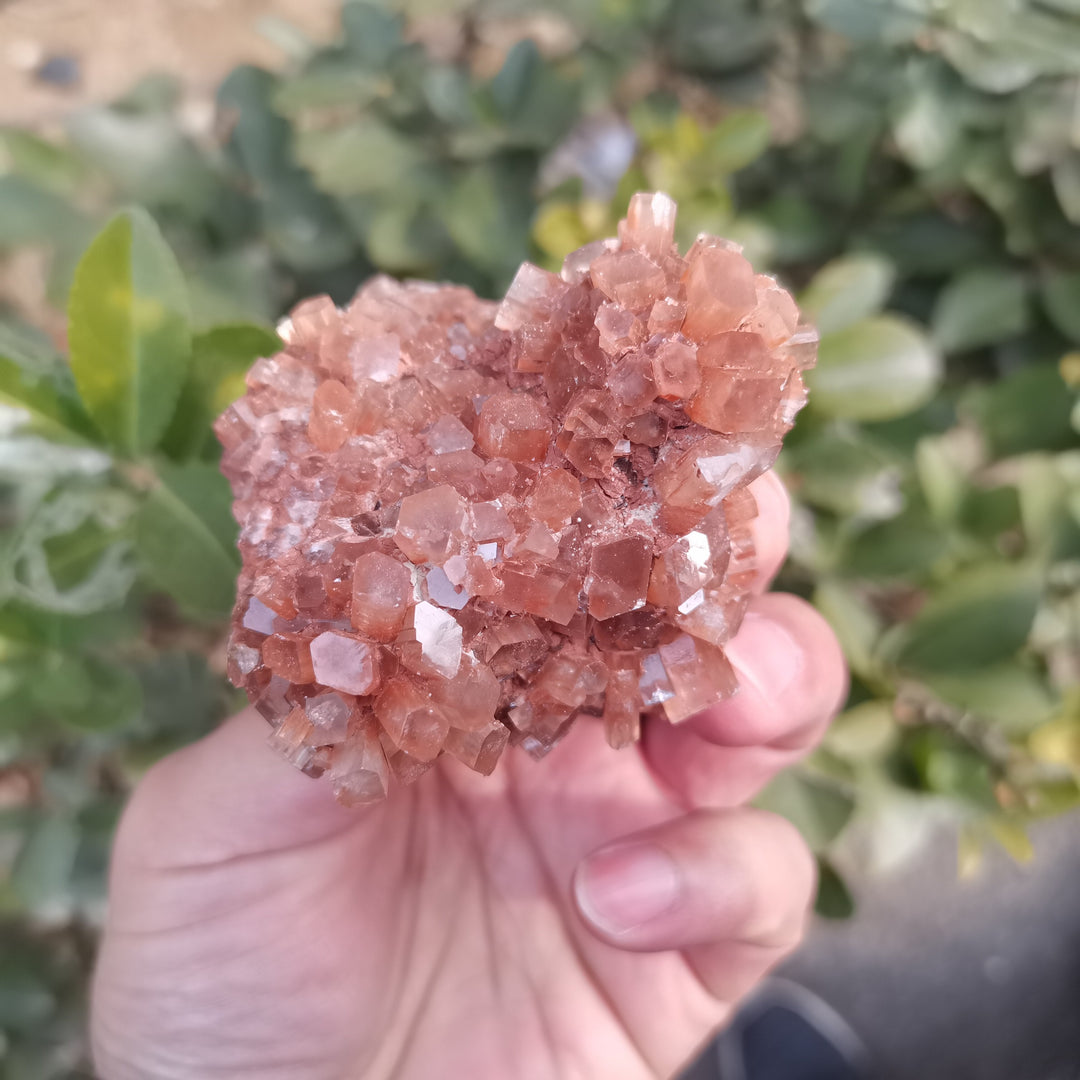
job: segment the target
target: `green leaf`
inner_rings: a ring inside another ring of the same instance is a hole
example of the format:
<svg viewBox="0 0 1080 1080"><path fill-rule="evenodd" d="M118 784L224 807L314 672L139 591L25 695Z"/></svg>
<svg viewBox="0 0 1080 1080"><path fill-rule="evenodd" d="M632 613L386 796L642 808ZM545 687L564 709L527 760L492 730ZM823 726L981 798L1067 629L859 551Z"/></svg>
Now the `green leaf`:
<svg viewBox="0 0 1080 1080"><path fill-rule="evenodd" d="M255 192L263 211L263 233L268 248L286 265L302 272L340 266L354 255L355 241L331 199L316 189L309 172L299 167L292 154L293 133L287 121L269 104L278 90L279 81L268 72L249 66L242 66L232 71L218 91L218 105L231 124L228 152L255 184Z"/></svg>
<svg viewBox="0 0 1080 1080"><path fill-rule="evenodd" d="M195 462L182 465L161 463L156 467L157 482L137 512L135 525L136 551L144 568L156 585L170 594L184 610L201 617L224 617L232 608L239 560L235 544L236 527L231 515L231 496L227 483L214 465Z"/></svg>
<svg viewBox="0 0 1080 1080"><path fill-rule="evenodd" d="M732 112L706 133L704 155L710 169L724 175L729 175L744 168L760 158L770 146L771 126L767 115L759 110L745 109Z"/></svg>
<svg viewBox="0 0 1080 1080"><path fill-rule="evenodd" d="M90 645L109 645L137 633L138 627L129 610L115 609L84 616L42 611L21 603L9 602L0 607L0 643L7 641L62 651L75 651Z"/></svg>
<svg viewBox="0 0 1080 1080"><path fill-rule="evenodd" d="M1075 151L1053 166L1052 172L1053 187L1062 211L1067 219L1074 225L1080 224L1080 153Z"/></svg>
<svg viewBox="0 0 1080 1080"><path fill-rule="evenodd" d="M913 11L897 10L899 6L882 0L806 0L806 9L809 16L829 28L857 42L906 41L924 27L924 20Z"/></svg>
<svg viewBox="0 0 1080 1080"><path fill-rule="evenodd" d="M976 566L956 575L939 589L911 622L901 627L894 643L896 664L903 670L926 673L971 670L991 665L1012 657L1026 642L1038 608L1042 587L1040 575L1032 567L997 562Z"/></svg>
<svg viewBox="0 0 1080 1080"><path fill-rule="evenodd" d="M868 438L864 431L851 425L831 424L819 431L815 431L787 447L782 461L791 474L793 486L802 501L845 517L854 517L863 522L892 518L902 510L904 503L900 483L903 460L880 444Z"/></svg>
<svg viewBox="0 0 1080 1080"><path fill-rule="evenodd" d="M924 577L949 550L949 535L933 520L922 506L915 504L894 518L873 525L853 536L840 563L845 574L858 578L886 580Z"/></svg>
<svg viewBox="0 0 1080 1080"><path fill-rule="evenodd" d="M867 238L874 248L888 256L904 276L949 274L978 263L996 254L999 242L984 219L959 222L940 212L922 211L884 217L868 229Z"/></svg>
<svg viewBox="0 0 1080 1080"><path fill-rule="evenodd" d="M495 167L484 167L471 170L448 193L445 211L445 224L452 238L467 258L478 267L500 277L512 275L517 264L527 256L530 213L528 200L522 198L522 193L506 183L508 177Z"/></svg>
<svg viewBox="0 0 1080 1080"><path fill-rule="evenodd" d="M187 374L191 348L187 295L181 271L152 219L143 211L135 209L118 214L91 244L76 272L68 309L71 365L82 401L98 427L116 449L132 455L155 447L168 425Z"/></svg>
<svg viewBox="0 0 1080 1080"><path fill-rule="evenodd" d="M143 725L156 739L169 738L179 745L208 733L222 717L225 700L222 678L210 671L206 658L198 654L169 652L156 656L151 662L140 667L138 673L144 694Z"/></svg>
<svg viewBox="0 0 1080 1080"><path fill-rule="evenodd" d="M989 488L973 487L966 492L958 522L969 535L994 542L1004 534L1018 528L1021 523L1021 515L1019 494L1015 485L1008 484Z"/></svg>
<svg viewBox="0 0 1080 1080"><path fill-rule="evenodd" d="M339 107L360 108L377 100L383 85L383 80L377 73L357 67L350 57L331 57L283 83L272 99L274 108L288 116L302 116L307 110Z"/></svg>
<svg viewBox="0 0 1080 1080"><path fill-rule="evenodd" d="M223 324L253 322L271 324L279 313L279 302L275 296L278 285L271 253L267 245L241 247L189 263L189 289L192 312L192 327L194 332L205 332Z"/></svg>
<svg viewBox="0 0 1080 1080"><path fill-rule="evenodd" d="M76 111L66 121L68 135L75 146L108 177L114 182L126 198L143 205L179 207L193 215L207 214L220 190L207 160L183 132L176 118L165 103L147 103L148 108L93 107Z"/></svg>
<svg viewBox="0 0 1080 1080"><path fill-rule="evenodd" d="M384 68L402 45L402 18L376 5L356 0L351 0L343 6L341 16L347 50L363 65L378 69Z"/></svg>
<svg viewBox="0 0 1080 1080"><path fill-rule="evenodd" d="M965 33L946 31L939 38L941 50L950 62L973 86L993 94L1009 94L1022 88L1038 77L1039 69L1030 59L1009 48L1008 41L985 43Z"/></svg>
<svg viewBox="0 0 1080 1080"><path fill-rule="evenodd" d="M874 659L874 651L883 629L882 620L858 589L846 583L831 579L822 579L813 594L813 603L830 624L839 641L852 670L863 679L874 679L878 673L878 666Z"/></svg>
<svg viewBox="0 0 1080 1080"><path fill-rule="evenodd" d="M683 0L674 5L664 27L669 51L677 67L692 73L711 75L729 74L757 63L767 54L774 42L775 26L746 4L718 4L711 0Z"/></svg>
<svg viewBox="0 0 1080 1080"><path fill-rule="evenodd" d="M818 888L815 903L815 912L820 916L827 919L840 920L850 918L855 912L855 901L843 878L829 861L819 857L818 862Z"/></svg>
<svg viewBox="0 0 1080 1080"><path fill-rule="evenodd" d="M84 485L72 480L38 499L12 533L7 558L0 563L0 595L9 595L43 610L72 615L87 614L120 605L134 581L134 570L124 529L132 506L125 492L102 485ZM96 452L78 451L82 456Z"/></svg>
<svg viewBox="0 0 1080 1080"><path fill-rule="evenodd" d="M0 1029L7 1030L38 1029L53 1014L57 1003L47 983L48 959L36 953L35 948L17 940L0 940Z"/></svg>
<svg viewBox="0 0 1080 1080"><path fill-rule="evenodd" d="M69 148L44 139L29 131L13 127L0 130L0 144L10 161L13 172L57 193L71 195L86 181L88 170L85 163Z"/></svg>
<svg viewBox="0 0 1080 1080"><path fill-rule="evenodd" d="M806 374L813 410L827 416L859 420L886 420L914 411L930 399L936 390L942 375L941 361L936 349L916 325L889 315L868 318L821 340L817 367Z"/></svg>
<svg viewBox="0 0 1080 1080"><path fill-rule="evenodd" d="M835 783L802 770L792 769L779 774L754 801L756 805L786 818L797 827L812 850L818 852L824 851L838 835L850 819L854 806L853 797Z"/></svg>
<svg viewBox="0 0 1080 1080"><path fill-rule="evenodd" d="M1058 330L1075 343L1080 343L1080 272L1052 271L1046 273L1042 281L1042 301L1047 314Z"/></svg>
<svg viewBox="0 0 1080 1080"><path fill-rule="evenodd" d="M937 68L920 65L909 74L912 85L894 119L893 136L905 160L917 169L928 170L943 164L956 149L963 130L963 115L956 103L956 88L954 81L936 77Z"/></svg>
<svg viewBox="0 0 1080 1080"><path fill-rule="evenodd" d="M1080 489L1080 478L1069 477L1069 455L1033 454L1023 458L1017 488L1020 504L1020 514L1025 536L1031 551L1050 562L1066 560L1080 548L1080 520L1070 512L1070 502L1074 491Z"/></svg>
<svg viewBox="0 0 1080 1080"><path fill-rule="evenodd" d="M27 909L40 915L48 913L54 917L66 915L69 901L68 889L79 844L79 834L75 822L67 815L56 814L40 818L28 834L12 868L11 882L14 893Z"/></svg>
<svg viewBox="0 0 1080 1080"><path fill-rule="evenodd" d="M41 658L35 668L32 684L32 698L35 708L51 717L58 723L82 732L98 732L120 729L133 723L139 715L142 703L141 687L135 676L125 668L89 657L50 653Z"/></svg>
<svg viewBox="0 0 1080 1080"><path fill-rule="evenodd" d="M504 124L503 137L510 145L543 148L551 146L568 131L577 116L578 88L576 84L563 77L541 57L536 45L531 39L523 39L511 49L502 67L490 84L491 101Z"/></svg>
<svg viewBox="0 0 1080 1080"><path fill-rule="evenodd" d="M915 786L927 791L961 800L984 809L993 809L996 805L993 792L993 780L989 764L977 751L949 731L941 728L922 727L905 733L901 760L911 773Z"/></svg>
<svg viewBox="0 0 1080 1080"><path fill-rule="evenodd" d="M29 374L35 382L40 375L46 375L54 382L61 382L64 374L70 374L64 361L59 358L50 338L42 331L17 319L0 318L0 354L14 361ZM69 387L74 391L73 381Z"/></svg>
<svg viewBox="0 0 1080 1080"><path fill-rule="evenodd" d="M823 337L845 329L872 315L876 315L883 307L893 286L895 271L890 261L876 253L857 253L833 260L818 272L800 298L800 305L807 318L814 323Z"/></svg>
<svg viewBox="0 0 1080 1080"><path fill-rule="evenodd" d="M82 442L88 433L87 421L75 404L57 391L48 379L42 375L35 378L25 367L0 354L0 405L17 411L20 418L15 424L16 430L32 432L58 442Z"/></svg>
<svg viewBox="0 0 1080 1080"><path fill-rule="evenodd" d="M995 457L1006 457L1039 450L1064 450L1076 445L1076 436L1071 425L1071 413L1076 394L1065 383L1057 364L1038 363L1019 368L993 384L971 386L961 400L963 411L973 418Z"/></svg>
<svg viewBox="0 0 1080 1080"><path fill-rule="evenodd" d="M953 279L938 297L932 320L932 330L935 342L944 352L959 352L996 344L1022 333L1029 324L1030 312L1025 281L1021 273L1001 268L976 268L965 271Z"/></svg>
<svg viewBox="0 0 1080 1080"><path fill-rule="evenodd" d="M831 753L849 762L879 762L895 745L898 727L894 719L892 701L865 701L839 715L830 727L826 735L824 746Z"/></svg>
<svg viewBox="0 0 1080 1080"><path fill-rule="evenodd" d="M508 53L502 67L491 82L491 95L496 106L505 118L510 119L525 102L543 63L536 45L531 39L527 38L516 43Z"/></svg>
<svg viewBox="0 0 1080 1080"><path fill-rule="evenodd" d="M32 244L51 244L64 240L74 233L83 234L87 227L84 217L64 199L51 190L20 176L0 176L0 250Z"/></svg>
<svg viewBox="0 0 1080 1080"><path fill-rule="evenodd" d="M968 487L968 463L961 456L965 447L954 437L946 436L925 436L918 441L915 450L915 462L916 472L925 499L932 516L939 524L948 525L954 522L960 513Z"/></svg>
<svg viewBox="0 0 1080 1080"><path fill-rule="evenodd" d="M255 325L238 324L217 327L193 338L191 363L188 379L181 393L173 420L162 442L163 449L175 460L198 456L212 437L211 423L227 406L244 392L244 375L256 359L273 355L281 349L281 341L273 331Z"/></svg>
<svg viewBox="0 0 1080 1080"><path fill-rule="evenodd" d="M301 132L298 143L299 158L311 171L320 189L330 194L342 196L379 192L393 193L399 188L404 180L421 172L425 166L423 150L415 141L408 140L393 128L369 115L349 124L333 128Z"/></svg>
<svg viewBox="0 0 1080 1080"><path fill-rule="evenodd" d="M1051 691L1045 679L1027 666L1015 661L1008 661L974 672L952 671L935 672L924 676L924 681L944 702L991 721L1003 731L1012 735L1026 734L1052 717L1061 704Z"/></svg>

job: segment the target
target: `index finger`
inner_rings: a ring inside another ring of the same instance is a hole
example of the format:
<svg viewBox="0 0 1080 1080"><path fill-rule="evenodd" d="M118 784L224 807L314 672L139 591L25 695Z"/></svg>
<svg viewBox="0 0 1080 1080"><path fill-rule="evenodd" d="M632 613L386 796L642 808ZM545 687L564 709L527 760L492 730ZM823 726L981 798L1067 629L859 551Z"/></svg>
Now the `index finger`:
<svg viewBox="0 0 1080 1080"><path fill-rule="evenodd" d="M757 593L766 591L786 559L789 539L790 499L784 484L774 470L770 470L749 484L748 490L753 496L757 505L758 512L751 524L755 553L755 576L752 590Z"/></svg>

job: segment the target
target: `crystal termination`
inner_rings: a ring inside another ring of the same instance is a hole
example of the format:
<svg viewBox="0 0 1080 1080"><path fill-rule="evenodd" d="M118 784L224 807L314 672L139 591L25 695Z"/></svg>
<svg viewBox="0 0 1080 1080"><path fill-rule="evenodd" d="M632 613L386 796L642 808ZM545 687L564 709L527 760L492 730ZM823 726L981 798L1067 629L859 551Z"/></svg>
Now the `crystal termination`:
<svg viewBox="0 0 1080 1080"><path fill-rule="evenodd" d="M302 302L283 325L284 351L253 365L245 394L216 423L233 491L243 563L228 655L228 673L272 726L271 742L289 761L313 776L326 773L340 801L357 805L386 797L391 777L412 782L446 752L481 773L490 773L509 743L541 758L581 714L601 719L613 747L636 740L642 714L658 710L677 723L738 688L722 648L743 619L755 563L750 526L757 509L746 485L770 467L807 394L800 374L816 360L817 334L801 322L793 298L770 277L757 274L733 243L702 235L683 258L674 244L675 204L663 194L635 194L617 238L593 243L569 255L559 276L524 263L500 304L479 299L467 289L374 277L343 311L325 297Z"/></svg>

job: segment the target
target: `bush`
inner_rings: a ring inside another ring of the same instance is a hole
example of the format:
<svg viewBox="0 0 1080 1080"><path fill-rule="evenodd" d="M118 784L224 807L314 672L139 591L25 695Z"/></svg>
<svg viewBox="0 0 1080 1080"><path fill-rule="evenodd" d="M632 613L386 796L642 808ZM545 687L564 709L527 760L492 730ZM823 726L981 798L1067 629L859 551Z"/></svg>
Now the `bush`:
<svg viewBox="0 0 1080 1080"><path fill-rule="evenodd" d="M155 77L115 104L74 114L57 141L16 129L0 130L0 253L17 288L0 314L0 861L0 1034L14 1078L77 1075L85 978L103 902L108 839L124 793L151 760L209 730L238 700L222 678L222 639L237 567L229 500L209 422L238 392L250 360L274 348L273 321L297 298L324 290L342 301L373 271L457 280L495 296L524 257L556 266L565 250L610 231L631 190L663 187L679 200L684 239L705 228L740 239L756 263L797 288L824 335L810 401L780 460L796 502L791 557L780 584L811 598L837 629L855 676L849 706L814 759L774 783L761 800L798 822L823 862L820 910L837 916L851 909L844 875L897 863L937 821L955 825L965 871L991 841L1026 859L1028 823L1080 803L1080 159L1074 122L1080 39L1074 0L903 0L635 0L523 9L459 4L460 45L421 45L433 24L356 2L344 6L342 40L319 50L303 44L286 73L238 68L221 85L214 133L186 135L176 85ZM42 278L41 298L22 278Z"/></svg>

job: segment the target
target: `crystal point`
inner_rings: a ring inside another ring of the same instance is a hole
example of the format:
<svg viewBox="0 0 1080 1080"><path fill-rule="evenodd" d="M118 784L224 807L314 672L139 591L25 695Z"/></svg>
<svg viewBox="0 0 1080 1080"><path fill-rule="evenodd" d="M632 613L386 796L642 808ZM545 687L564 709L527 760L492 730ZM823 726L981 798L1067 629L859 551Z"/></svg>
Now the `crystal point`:
<svg viewBox="0 0 1080 1080"><path fill-rule="evenodd" d="M464 288L375 277L341 311L325 296L303 302L282 325L283 352L258 361L247 376L247 392L215 424L234 496L243 562L226 670L272 727L273 748L310 776L324 775L340 802L358 806L385 798L392 783L414 783L445 753L481 773L490 773L511 743L540 759L582 713L599 718L612 747L637 740L643 715L662 712L675 723L736 691L735 676L722 651L741 623L757 570L751 525L757 508L746 486L771 465L807 394L802 374L816 359L817 336L775 279L755 273L737 245L703 235L683 258L675 245L675 203L661 193L637 193L615 238L589 244L568 256L559 276L525 263L500 304L482 300Z"/></svg>

